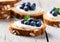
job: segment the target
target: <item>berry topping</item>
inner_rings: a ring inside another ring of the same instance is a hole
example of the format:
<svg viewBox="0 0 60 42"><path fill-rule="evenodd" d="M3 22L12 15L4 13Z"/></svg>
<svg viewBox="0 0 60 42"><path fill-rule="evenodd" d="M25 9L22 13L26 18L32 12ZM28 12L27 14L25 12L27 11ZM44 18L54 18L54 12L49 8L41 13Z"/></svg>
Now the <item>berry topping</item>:
<svg viewBox="0 0 60 42"><path fill-rule="evenodd" d="M23 19L22 19L21 23L24 24L24 22L27 20Z"/></svg>
<svg viewBox="0 0 60 42"><path fill-rule="evenodd" d="M30 23L28 21L24 21L24 24L29 25Z"/></svg>
<svg viewBox="0 0 60 42"><path fill-rule="evenodd" d="M30 9L29 10L31 9L31 3L29 1L26 6Z"/></svg>
<svg viewBox="0 0 60 42"><path fill-rule="evenodd" d="M57 13L53 13L53 16L57 16Z"/></svg>
<svg viewBox="0 0 60 42"><path fill-rule="evenodd" d="M49 12L54 16L60 15L60 8L54 8Z"/></svg>
<svg viewBox="0 0 60 42"><path fill-rule="evenodd" d="M24 10L27 11L28 11L28 7L24 7Z"/></svg>
<svg viewBox="0 0 60 42"><path fill-rule="evenodd" d="M38 18L37 22L41 22L43 20L39 19Z"/></svg>
<svg viewBox="0 0 60 42"><path fill-rule="evenodd" d="M27 20L23 19L22 19L21 23L27 25L39 27L42 25L41 21L43 21L39 19L35 21L34 18L31 18Z"/></svg>
<svg viewBox="0 0 60 42"><path fill-rule="evenodd" d="M31 17L27 15L27 17L26 15L24 19L22 19L21 23L27 25L39 27L43 24L41 23L43 23L41 19L39 19L29 18Z"/></svg>
<svg viewBox="0 0 60 42"><path fill-rule="evenodd" d="M26 11L31 10L35 10L36 6L36 4L35 3L31 4L32 3L29 2L25 3L21 4L20 10L21 9L22 9Z"/></svg>
<svg viewBox="0 0 60 42"><path fill-rule="evenodd" d="M31 7L31 10L35 10L36 6L36 4L34 2Z"/></svg>
<svg viewBox="0 0 60 42"><path fill-rule="evenodd" d="M33 21L31 21L30 25L33 26L35 26L36 23Z"/></svg>
<svg viewBox="0 0 60 42"><path fill-rule="evenodd" d="M24 7L20 7L20 9L24 9Z"/></svg>
<svg viewBox="0 0 60 42"><path fill-rule="evenodd" d="M23 3L22 6L24 7L26 3Z"/></svg>
<svg viewBox="0 0 60 42"><path fill-rule="evenodd" d="M55 7L49 12L52 13L56 8Z"/></svg>
<svg viewBox="0 0 60 42"><path fill-rule="evenodd" d="M26 6L30 6L32 4L29 2L28 1Z"/></svg>
<svg viewBox="0 0 60 42"><path fill-rule="evenodd" d="M34 18L29 18L28 20L29 22L34 21Z"/></svg>
<svg viewBox="0 0 60 42"><path fill-rule="evenodd" d="M36 26L39 27L41 26L41 20L40 22L36 22Z"/></svg>

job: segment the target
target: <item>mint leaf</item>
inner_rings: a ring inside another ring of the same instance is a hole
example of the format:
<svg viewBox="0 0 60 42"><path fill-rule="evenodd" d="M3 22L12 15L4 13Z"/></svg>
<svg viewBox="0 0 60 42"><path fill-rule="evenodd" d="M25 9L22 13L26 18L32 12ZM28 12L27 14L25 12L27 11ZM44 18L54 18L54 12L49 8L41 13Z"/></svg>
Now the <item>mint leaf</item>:
<svg viewBox="0 0 60 42"><path fill-rule="evenodd" d="M55 11L57 14L59 12L59 8L56 8Z"/></svg>
<svg viewBox="0 0 60 42"><path fill-rule="evenodd" d="M27 20L31 17L28 15L23 18L26 20Z"/></svg>
<svg viewBox="0 0 60 42"><path fill-rule="evenodd" d="M55 11L57 14L59 12L60 8L56 8Z"/></svg>

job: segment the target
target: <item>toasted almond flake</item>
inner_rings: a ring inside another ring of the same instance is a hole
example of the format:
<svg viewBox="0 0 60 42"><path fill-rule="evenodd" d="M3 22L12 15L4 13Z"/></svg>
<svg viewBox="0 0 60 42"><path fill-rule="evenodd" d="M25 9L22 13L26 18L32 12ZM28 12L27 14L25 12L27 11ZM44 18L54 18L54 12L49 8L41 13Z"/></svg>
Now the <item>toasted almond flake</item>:
<svg viewBox="0 0 60 42"><path fill-rule="evenodd" d="M16 35L18 33L14 32L16 33L12 33Z"/></svg>
<svg viewBox="0 0 60 42"><path fill-rule="evenodd" d="M31 36L35 36L35 34L34 33L30 33Z"/></svg>
<svg viewBox="0 0 60 42"><path fill-rule="evenodd" d="M21 34L17 31L16 32L17 34Z"/></svg>
<svg viewBox="0 0 60 42"><path fill-rule="evenodd" d="M60 28L60 23L59 26Z"/></svg>
<svg viewBox="0 0 60 42"><path fill-rule="evenodd" d="M11 17L9 16L6 18L9 19Z"/></svg>
<svg viewBox="0 0 60 42"><path fill-rule="evenodd" d="M54 27L56 27L58 26L54 24Z"/></svg>
<svg viewBox="0 0 60 42"><path fill-rule="evenodd" d="M16 31L14 30L11 32L14 33Z"/></svg>

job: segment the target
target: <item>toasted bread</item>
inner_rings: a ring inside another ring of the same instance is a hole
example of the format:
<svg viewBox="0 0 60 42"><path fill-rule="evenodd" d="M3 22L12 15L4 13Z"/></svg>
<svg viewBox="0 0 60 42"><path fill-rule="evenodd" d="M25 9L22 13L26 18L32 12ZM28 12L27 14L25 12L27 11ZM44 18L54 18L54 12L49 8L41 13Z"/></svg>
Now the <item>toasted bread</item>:
<svg viewBox="0 0 60 42"><path fill-rule="evenodd" d="M42 26L42 27L37 30L31 30L33 29L28 30L22 27L20 28L22 29L20 29L13 27L13 23L15 22L10 22L10 26L9 29L12 34L25 36L35 36L42 35L44 32L46 27L44 23Z"/></svg>
<svg viewBox="0 0 60 42"><path fill-rule="evenodd" d="M13 15L18 18L22 19L23 18L27 15L31 16L29 17L37 18L41 18L42 19L43 18L43 14L45 14L45 12L43 11L38 13L32 14L27 14L23 12L17 11L15 7L12 7L11 9L12 13L15 13Z"/></svg>
<svg viewBox="0 0 60 42"><path fill-rule="evenodd" d="M10 8L11 6L14 6L14 3L18 2L19 0L0 0L0 19L9 19L11 17L11 14L10 14ZM20 1L21 1L21 0Z"/></svg>
<svg viewBox="0 0 60 42"><path fill-rule="evenodd" d="M46 15L46 14L43 15L44 21L44 23L48 24L48 25L56 27L60 27L60 20L49 19Z"/></svg>
<svg viewBox="0 0 60 42"><path fill-rule="evenodd" d="M0 0L0 4L2 5L11 4L11 5L21 0Z"/></svg>

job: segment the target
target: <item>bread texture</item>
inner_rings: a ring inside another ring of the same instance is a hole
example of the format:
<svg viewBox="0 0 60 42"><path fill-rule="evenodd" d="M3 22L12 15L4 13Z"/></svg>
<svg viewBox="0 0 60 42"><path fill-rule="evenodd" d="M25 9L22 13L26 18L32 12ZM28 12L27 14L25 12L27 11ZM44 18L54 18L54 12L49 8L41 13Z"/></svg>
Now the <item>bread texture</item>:
<svg viewBox="0 0 60 42"><path fill-rule="evenodd" d="M27 15L29 15L23 12L17 11L15 7L12 7L11 10L14 16L21 19L25 17ZM43 18L43 14L45 14L45 12L43 11L38 13L33 14L29 14L30 18L31 17L39 19L37 18Z"/></svg>
<svg viewBox="0 0 60 42"><path fill-rule="evenodd" d="M50 19L46 17L46 15L45 13L43 17L44 19L44 23L48 25L56 27L60 27L60 20L56 20Z"/></svg>
<svg viewBox="0 0 60 42"><path fill-rule="evenodd" d="M35 36L42 35L45 31L45 29L46 27L44 23L43 26L37 30L31 30L33 29L27 30L22 27L24 29L19 29L12 26L14 22L10 22L10 26L9 29L12 34L25 36Z"/></svg>
<svg viewBox="0 0 60 42"><path fill-rule="evenodd" d="M11 5L17 2L22 1L20 0L0 0L0 4L3 5L7 4L11 4Z"/></svg>
<svg viewBox="0 0 60 42"><path fill-rule="evenodd" d="M11 14L10 14L10 7L14 6L14 3L18 2L19 0L0 0L0 19L9 19L11 17ZM21 0L20 1L21 1Z"/></svg>

